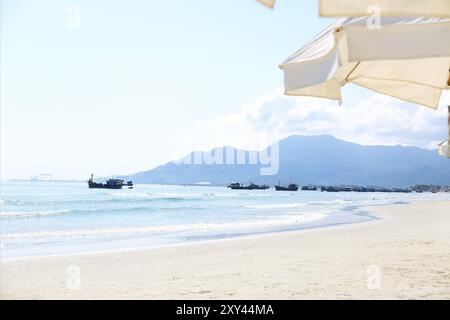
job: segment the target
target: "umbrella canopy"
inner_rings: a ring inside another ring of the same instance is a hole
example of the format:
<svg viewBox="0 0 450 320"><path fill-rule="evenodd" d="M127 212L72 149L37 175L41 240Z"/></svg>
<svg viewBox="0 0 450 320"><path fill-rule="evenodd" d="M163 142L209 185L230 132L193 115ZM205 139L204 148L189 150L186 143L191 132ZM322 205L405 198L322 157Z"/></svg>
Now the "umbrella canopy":
<svg viewBox="0 0 450 320"><path fill-rule="evenodd" d="M259 2L270 8L273 8L275 4L275 0L256 0Z"/></svg>
<svg viewBox="0 0 450 320"><path fill-rule="evenodd" d="M353 83L371 90L404 100L434 108L438 107L442 90L449 89L450 47L450 19L418 17L382 17L380 28L368 28L372 21L368 16L359 18L342 18L330 26L304 47L287 59L280 67L285 73L285 93L289 95L321 97L342 100L341 87L348 83Z"/></svg>
<svg viewBox="0 0 450 320"><path fill-rule="evenodd" d="M450 17L450 0L320 0L320 12L321 16L348 17L346 16L358 17L367 15L372 10L373 6L377 6L379 9L382 16L415 16Z"/></svg>

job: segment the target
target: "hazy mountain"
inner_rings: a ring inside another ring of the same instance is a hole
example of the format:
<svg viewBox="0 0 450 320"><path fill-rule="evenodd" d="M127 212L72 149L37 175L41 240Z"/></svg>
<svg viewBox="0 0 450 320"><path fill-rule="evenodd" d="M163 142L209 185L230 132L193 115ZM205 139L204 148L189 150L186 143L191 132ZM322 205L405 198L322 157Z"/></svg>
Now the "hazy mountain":
<svg viewBox="0 0 450 320"><path fill-rule="evenodd" d="M333 137L323 136L291 136L279 142L279 170L277 174L269 176L264 176L260 174L261 164L249 164L252 156L251 152L229 148L223 148L223 159L228 154L230 159L234 160L232 165L220 164L180 164L171 162L148 171L138 173L124 178L131 179L137 183L176 184L193 184L201 182L207 182L217 185L224 185L234 181L247 183L251 180L256 183L263 183L274 184L278 182L287 183L291 181L301 184L321 184L326 185L351 184L387 186L407 186L419 183L432 184L450 185L450 160L437 155L436 151L425 150L414 147L392 146L365 146L340 140ZM201 159L209 153L193 152L185 158L193 163L194 159ZM270 154L267 149L260 153L252 153L259 156L266 153ZM239 155L245 164L236 164Z"/></svg>

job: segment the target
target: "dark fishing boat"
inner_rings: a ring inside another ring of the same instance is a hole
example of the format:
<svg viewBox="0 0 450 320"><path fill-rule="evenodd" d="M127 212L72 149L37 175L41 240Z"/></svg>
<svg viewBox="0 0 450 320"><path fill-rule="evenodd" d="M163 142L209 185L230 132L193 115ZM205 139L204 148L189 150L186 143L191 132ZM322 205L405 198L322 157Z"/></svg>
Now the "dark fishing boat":
<svg viewBox="0 0 450 320"><path fill-rule="evenodd" d="M233 190L265 190L270 189L270 186L266 185L257 185L251 182L249 186L245 186L240 183L232 183L227 187L230 188Z"/></svg>
<svg viewBox="0 0 450 320"><path fill-rule="evenodd" d="M131 180L126 183L125 184L124 180L118 179L110 179L105 182L107 183L102 183L94 182L93 179L93 173L88 181L88 185L90 189L122 189L123 186L127 186L129 189L133 188L133 184Z"/></svg>
<svg viewBox="0 0 450 320"><path fill-rule="evenodd" d="M290 183L287 188L280 185L276 185L275 187L276 191L294 191L294 192L298 191L299 188L297 184Z"/></svg>
<svg viewBox="0 0 450 320"><path fill-rule="evenodd" d="M309 185L307 186L303 186L301 190L304 191L317 191L317 187L315 186Z"/></svg>
<svg viewBox="0 0 450 320"><path fill-rule="evenodd" d="M323 192L340 192L339 188L330 186L327 187L323 186L321 188L322 193Z"/></svg>

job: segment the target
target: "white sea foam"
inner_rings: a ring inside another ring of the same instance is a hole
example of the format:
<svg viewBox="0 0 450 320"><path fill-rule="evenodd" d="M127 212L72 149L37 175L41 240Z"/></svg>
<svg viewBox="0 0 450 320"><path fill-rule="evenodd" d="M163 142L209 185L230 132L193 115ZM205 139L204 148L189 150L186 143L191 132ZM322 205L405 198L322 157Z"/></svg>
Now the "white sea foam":
<svg viewBox="0 0 450 320"><path fill-rule="evenodd" d="M309 205L324 205L341 204L349 204L353 202L354 201L342 199L335 199L337 200L323 201L315 201L307 203Z"/></svg>
<svg viewBox="0 0 450 320"><path fill-rule="evenodd" d="M47 211L4 211L6 212L1 211L0 213L0 217L3 218L26 218L33 217L46 216L61 215L70 212L70 210L49 210Z"/></svg>
<svg viewBox="0 0 450 320"><path fill-rule="evenodd" d="M134 235L143 234L162 233L216 231L228 231L245 229L279 227L316 221L324 218L328 215L321 213L305 213L303 214L279 216L263 220L249 220L238 222L214 223L202 223L175 225L149 226L141 227L120 227L96 229L74 230L47 231L24 233L12 233L2 234L0 237L1 240L20 240L46 238L88 237L97 236L104 236L123 235L127 234Z"/></svg>
<svg viewBox="0 0 450 320"><path fill-rule="evenodd" d="M203 193L119 193L109 192L105 194L117 198L140 199L169 200L187 200L204 199L217 197L230 198L267 198L273 196L269 193L264 193L260 192L254 193L248 191L244 192L217 193L213 192L209 193L201 192Z"/></svg>
<svg viewBox="0 0 450 320"><path fill-rule="evenodd" d="M162 200L166 199L170 200L171 199L189 199L201 197L203 196L201 194L189 193L184 194L180 193L176 193L172 194L168 193L109 193L107 194L114 197L131 198L135 198L156 199L162 199Z"/></svg>
<svg viewBox="0 0 450 320"><path fill-rule="evenodd" d="M246 191L233 190L227 193L216 193L216 192L208 194L204 193L201 195L209 195L215 197L219 197L240 198L265 198L274 196L270 193L261 192L261 191L256 192Z"/></svg>
<svg viewBox="0 0 450 320"><path fill-rule="evenodd" d="M274 204L254 205L248 205L244 206L245 208L254 209L265 209L263 210L272 209L293 208L299 208L304 206L306 204L300 203L288 203L286 204Z"/></svg>
<svg viewBox="0 0 450 320"><path fill-rule="evenodd" d="M5 203L5 201L4 200L0 198L0 205Z"/></svg>

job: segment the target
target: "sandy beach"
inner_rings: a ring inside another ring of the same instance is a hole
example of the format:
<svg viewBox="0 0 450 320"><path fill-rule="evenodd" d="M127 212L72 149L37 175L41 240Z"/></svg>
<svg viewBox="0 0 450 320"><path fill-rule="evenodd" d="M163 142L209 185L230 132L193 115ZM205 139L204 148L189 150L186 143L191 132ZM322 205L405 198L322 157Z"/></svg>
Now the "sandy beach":
<svg viewBox="0 0 450 320"><path fill-rule="evenodd" d="M412 204L365 208L382 218L371 222L305 231L206 242L168 247L75 255L2 260L1 265L1 299L226 299L450 299L450 201L429 201Z"/></svg>

